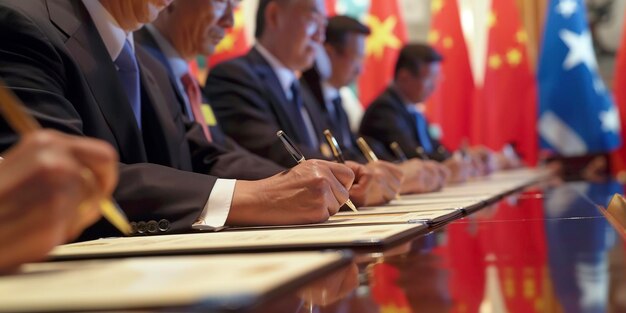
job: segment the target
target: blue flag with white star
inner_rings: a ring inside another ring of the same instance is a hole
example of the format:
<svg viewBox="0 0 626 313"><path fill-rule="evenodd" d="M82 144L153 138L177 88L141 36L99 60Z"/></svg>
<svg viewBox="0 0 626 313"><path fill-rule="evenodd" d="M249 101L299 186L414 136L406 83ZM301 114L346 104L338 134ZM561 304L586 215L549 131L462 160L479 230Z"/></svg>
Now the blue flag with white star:
<svg viewBox="0 0 626 313"><path fill-rule="evenodd" d="M565 156L576 156L613 150L621 144L619 115L616 106L599 73L591 36L587 22L584 0L551 0L548 9L548 14L544 34L538 72L539 90L539 120L538 124L541 147Z"/></svg>

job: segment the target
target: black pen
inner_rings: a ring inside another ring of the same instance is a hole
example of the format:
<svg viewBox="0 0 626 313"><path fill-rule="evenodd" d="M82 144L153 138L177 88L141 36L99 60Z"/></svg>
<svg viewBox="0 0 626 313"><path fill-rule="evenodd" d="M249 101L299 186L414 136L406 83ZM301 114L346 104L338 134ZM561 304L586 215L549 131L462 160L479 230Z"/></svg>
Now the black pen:
<svg viewBox="0 0 626 313"><path fill-rule="evenodd" d="M398 143L394 141L390 145L390 147L393 152L400 162L404 162L408 160L407 156L406 155L403 151Z"/></svg>
<svg viewBox="0 0 626 313"><path fill-rule="evenodd" d="M284 146L298 164L303 162L306 160L304 156L300 150L296 146L291 139L287 136L285 132L281 130L277 131L277 135L282 142ZM345 204L352 210L357 213L358 211L355 206L349 198ZM333 145L331 143L331 150Z"/></svg>

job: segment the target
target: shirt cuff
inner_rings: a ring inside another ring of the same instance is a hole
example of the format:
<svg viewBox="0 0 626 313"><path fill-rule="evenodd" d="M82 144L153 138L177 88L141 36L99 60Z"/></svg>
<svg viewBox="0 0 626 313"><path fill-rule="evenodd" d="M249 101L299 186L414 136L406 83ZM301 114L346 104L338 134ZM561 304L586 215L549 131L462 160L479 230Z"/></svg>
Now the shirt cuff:
<svg viewBox="0 0 626 313"><path fill-rule="evenodd" d="M230 210L236 184L236 180L232 179L217 179L210 194L209 198L203 209L202 213L196 222L192 226L193 229L198 230L202 230L217 231L223 229Z"/></svg>

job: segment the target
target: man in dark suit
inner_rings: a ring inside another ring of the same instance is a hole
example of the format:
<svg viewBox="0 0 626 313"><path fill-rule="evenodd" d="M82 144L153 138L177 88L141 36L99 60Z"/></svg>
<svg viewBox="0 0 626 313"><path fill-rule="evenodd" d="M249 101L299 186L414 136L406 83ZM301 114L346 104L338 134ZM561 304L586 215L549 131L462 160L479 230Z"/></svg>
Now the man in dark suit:
<svg viewBox="0 0 626 313"><path fill-rule="evenodd" d="M363 60L365 56L365 41L370 32L369 28L353 18L346 16L336 16L329 18L326 30L326 38L323 51L319 51L315 66L303 73L302 84L311 96L311 100L318 107L328 126L333 132L348 157L360 162L361 153L357 147L356 136L351 132L349 119L343 105L340 89L356 81L362 70ZM404 162L400 162L398 166L404 173L405 179L400 193L411 193L428 192L441 188L445 180L445 172L440 165L434 162L411 159ZM366 138L380 159L390 161L397 161L382 144L371 138Z"/></svg>
<svg viewBox="0 0 626 313"><path fill-rule="evenodd" d="M318 108L306 101L296 74L312 66L316 52L323 40L326 20L323 3L319 0L261 0L257 13L256 45L246 55L218 65L212 69L206 83L205 90L225 132L248 150L285 166L293 166L294 160L285 154L282 146L275 133L281 129L291 136L307 158L330 158L330 149L321 136L327 125ZM402 172L391 164L382 163L363 166L356 174L356 184L362 188L350 191L351 198L356 205L381 204L393 199L401 186ZM247 120L241 125L240 120Z"/></svg>
<svg viewBox="0 0 626 313"><path fill-rule="evenodd" d="M198 124L189 123L177 103L166 73L148 53L133 43L132 32L153 19L171 1L134 0L66 1L44 0L30 1L0 0L0 75L11 89L26 102L29 110L44 126L74 134L100 138L110 143L118 151L120 158L120 181L114 196L136 227L138 233L161 233L184 232L194 229L215 229L225 225L284 224L323 221L346 201L354 175L349 167L322 161L307 162L289 171L258 182L226 180L207 175L227 166L218 147L207 145L202 129ZM17 141L17 136L3 121L0 125L0 150L4 150ZM117 235L117 231L105 223L100 223L83 238ZM298 210L293 210L293 203L299 203Z"/></svg>
<svg viewBox="0 0 626 313"><path fill-rule="evenodd" d="M429 46L421 44L407 44L401 51L395 67L394 81L367 109L363 117L360 128L360 133L372 137L388 146L393 142L397 142L405 154L410 158L418 158L431 159L443 162L451 171L450 180L454 182L464 181L470 173L471 167L466 161L451 157L450 152L438 141L431 136L428 130L428 124L422 112L418 109L418 105L427 99L434 90L439 75L442 56Z"/></svg>
<svg viewBox="0 0 626 313"><path fill-rule="evenodd" d="M182 109L189 119L195 121L202 126L207 141L223 150L230 158L244 160L247 164L236 165L233 161L218 174L222 178L247 179L259 179L269 177L286 169L273 162L251 153L239 145L232 139L223 133L210 105L197 80L191 73L188 63L197 55L209 55L214 52L215 46L224 35L227 28L233 27L233 11L235 4L231 1L223 1L190 0L186 1L174 1L167 9L160 13L159 18L135 33L135 41L138 42L168 70L169 78Z"/></svg>

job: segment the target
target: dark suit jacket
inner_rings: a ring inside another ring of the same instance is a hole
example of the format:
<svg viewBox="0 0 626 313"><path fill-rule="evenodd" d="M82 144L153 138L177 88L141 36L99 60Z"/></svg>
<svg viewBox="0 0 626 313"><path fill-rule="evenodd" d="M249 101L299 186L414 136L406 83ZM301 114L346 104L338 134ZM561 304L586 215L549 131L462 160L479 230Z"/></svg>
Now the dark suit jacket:
<svg viewBox="0 0 626 313"><path fill-rule="evenodd" d="M224 134L219 124L209 126L213 142L208 145L215 145L226 152L220 158L228 158L234 160L219 170L219 177L225 178L246 179L262 179L276 174L286 169L271 161L263 158L251 153ZM154 58L158 60L167 71L170 82L179 104L182 111L186 111L184 97L176 87L175 77L170 68L167 58L158 45L152 35L146 28L142 29L134 33L135 41L145 48ZM203 103L208 104L208 98L203 94Z"/></svg>
<svg viewBox="0 0 626 313"><path fill-rule="evenodd" d="M206 83L205 90L225 133L251 152L272 160L283 166L290 167L294 165L295 161L285 149L276 135L278 130L283 130L293 139L307 158L325 159L329 158L316 149L312 149L302 144L306 142L306 132L303 125L298 125L290 120L288 113L284 109L289 103L277 77L270 66L256 49L251 49L246 55L220 64L211 70ZM321 142L324 125L319 122L323 119L316 116L315 110L307 106L307 102L304 102L315 128L318 138Z"/></svg>
<svg viewBox="0 0 626 313"><path fill-rule="evenodd" d="M361 122L359 133L373 138L381 142L387 147L394 141L398 142L402 149L409 158L420 157L417 153L416 148L422 146L417 135L417 126L414 118L407 109L401 97L394 88L388 87L367 109ZM449 152L436 140L429 136L434 152L427 156L431 159L441 161L449 157Z"/></svg>
<svg viewBox="0 0 626 313"><path fill-rule="evenodd" d="M81 1L41 0L24 1L18 0L0 0L0 75L11 89L25 102L29 110L44 126L72 134L98 138L108 142L118 151L120 158L120 179L114 197L128 215L131 221L167 220L171 222L169 232L188 232L205 205L216 178L205 174L225 165L219 157L224 152L213 146L207 146L199 125L187 122L175 99L165 73L155 60L139 47L135 47L141 71L143 133L137 128L132 111L106 48ZM0 121L0 151L8 148L19 139L5 122ZM84 238L119 235L108 223L99 223L87 231Z"/></svg>

